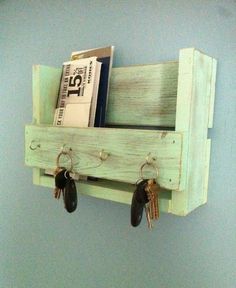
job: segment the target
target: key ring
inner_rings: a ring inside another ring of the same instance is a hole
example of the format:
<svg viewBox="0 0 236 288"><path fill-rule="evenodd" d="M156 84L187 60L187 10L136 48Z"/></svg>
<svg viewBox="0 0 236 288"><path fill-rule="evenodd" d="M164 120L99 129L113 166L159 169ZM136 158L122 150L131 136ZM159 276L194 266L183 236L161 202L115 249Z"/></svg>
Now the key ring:
<svg viewBox="0 0 236 288"><path fill-rule="evenodd" d="M73 163L72 158L69 152L65 151L61 151L58 155L56 161L56 163L57 167L61 167L60 164L60 157L63 155L69 156L68 157L70 161L70 169L69 167L68 171L72 171L73 167Z"/></svg>
<svg viewBox="0 0 236 288"><path fill-rule="evenodd" d="M145 163L144 162L140 168L140 176L142 180L144 179L143 174L143 170L145 166L151 166L155 169L156 173L156 179L157 179L159 175L159 171L157 167L154 163L151 163L147 161Z"/></svg>

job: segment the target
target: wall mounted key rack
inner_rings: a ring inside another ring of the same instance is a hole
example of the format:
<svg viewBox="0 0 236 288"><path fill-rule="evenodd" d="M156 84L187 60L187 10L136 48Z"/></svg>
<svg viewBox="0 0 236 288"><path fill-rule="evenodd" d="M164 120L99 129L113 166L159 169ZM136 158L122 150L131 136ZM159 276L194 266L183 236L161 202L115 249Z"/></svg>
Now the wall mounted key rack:
<svg viewBox="0 0 236 288"><path fill-rule="evenodd" d="M83 175L95 177L98 181L79 181L77 190L81 193L99 198L130 204L134 189L134 184L139 177L139 168L148 156L159 169L158 182L162 188L160 195L160 211L179 215L186 215L207 201L208 177L211 141L208 137L208 130L213 124L213 114L216 72L216 60L193 48L180 49L178 61L154 64L112 68L110 87L109 100L106 122L106 128L88 128L56 127L52 125L62 69L38 65L33 66L33 123L25 126L25 161L26 165L33 167L33 180L34 184L50 187L54 187L54 177L45 174L45 169L55 169L55 160L62 147L70 150L75 160L73 170ZM145 177L155 177L155 170L146 168Z"/></svg>

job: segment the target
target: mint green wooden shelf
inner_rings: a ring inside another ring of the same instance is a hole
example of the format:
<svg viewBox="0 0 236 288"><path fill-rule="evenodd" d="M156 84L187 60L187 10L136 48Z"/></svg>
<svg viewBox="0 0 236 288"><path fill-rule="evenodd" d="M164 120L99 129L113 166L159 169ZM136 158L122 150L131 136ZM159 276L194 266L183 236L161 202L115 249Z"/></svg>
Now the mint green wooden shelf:
<svg viewBox="0 0 236 288"><path fill-rule="evenodd" d="M95 197L123 203L130 204L135 182L139 179L140 166L145 162L147 155L154 158L155 164L159 169L158 181L162 187L160 195L160 205L161 211L178 215L185 215L206 202L209 170L211 140L207 138L208 128L212 128L213 118L216 70L216 60L193 48L181 49L178 61L156 64L114 68L112 69L107 116L107 125L113 128L86 128L56 127L52 126L61 74L61 69L38 65L33 66L33 123L25 127L25 164L33 168L33 184L54 188L54 180L52 176L46 174L44 170L55 169L56 159L62 147L66 149L71 149L74 167L74 171L82 175L97 177L98 181L77 181L79 193ZM144 172L146 177L155 177L155 171L147 166ZM99 157L101 150L109 154L106 160L102 161Z"/></svg>

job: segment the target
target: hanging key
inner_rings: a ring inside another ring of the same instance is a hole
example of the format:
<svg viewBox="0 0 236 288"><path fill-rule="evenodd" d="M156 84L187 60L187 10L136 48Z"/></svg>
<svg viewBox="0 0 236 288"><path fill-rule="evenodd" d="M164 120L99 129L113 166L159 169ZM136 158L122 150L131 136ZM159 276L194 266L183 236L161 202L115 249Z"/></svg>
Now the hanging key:
<svg viewBox="0 0 236 288"><path fill-rule="evenodd" d="M159 207L158 194L160 190L160 186L158 185L154 179L151 179L147 181L147 184L145 188L149 202L148 203L148 207L150 215L151 220L157 220L159 217Z"/></svg>
<svg viewBox="0 0 236 288"><path fill-rule="evenodd" d="M145 210L146 218L149 230L150 229L154 228L153 227L152 223L151 218L149 207L149 204L146 204L145 206Z"/></svg>
<svg viewBox="0 0 236 288"><path fill-rule="evenodd" d="M131 225L134 227L136 227L141 223L143 212L144 207L146 212L146 209L145 205L148 201L147 195L145 191L145 187L147 183L147 179L146 181L145 179L140 181L136 184L136 188L135 190L132 198L131 209ZM146 216L148 220L147 213L146 214Z"/></svg>
<svg viewBox="0 0 236 288"><path fill-rule="evenodd" d="M145 192L147 196L148 202L145 206L145 210L147 223L149 229L152 229L153 227L152 221L153 219L153 195L151 191L150 192L148 185L149 187L149 181L151 180L147 180L145 187Z"/></svg>
<svg viewBox="0 0 236 288"><path fill-rule="evenodd" d="M154 180L153 181L149 183L149 188L152 192L154 196L154 200L153 198L154 204L154 219L157 220L158 220L159 216L160 216L159 203L159 195L161 188L159 184Z"/></svg>
<svg viewBox="0 0 236 288"><path fill-rule="evenodd" d="M150 215L151 220L156 219L156 196L150 188L149 186L150 184L148 183L146 187L146 191L149 202L148 203L148 208Z"/></svg>
<svg viewBox="0 0 236 288"><path fill-rule="evenodd" d="M54 197L55 199L59 199L60 198L61 190L56 186L56 182L55 184L54 193ZM62 172L62 168L57 167L54 172L54 180L56 176L61 170Z"/></svg>
<svg viewBox="0 0 236 288"><path fill-rule="evenodd" d="M68 213L74 212L77 207L77 201L78 203L77 196L77 192L75 182L70 176L66 179L66 184L64 189L62 189L63 198L64 202L64 206Z"/></svg>
<svg viewBox="0 0 236 288"><path fill-rule="evenodd" d="M59 199L61 194L65 188L67 180L68 179L70 178L69 171L64 168L57 168L55 172L55 184L54 195L56 199Z"/></svg>

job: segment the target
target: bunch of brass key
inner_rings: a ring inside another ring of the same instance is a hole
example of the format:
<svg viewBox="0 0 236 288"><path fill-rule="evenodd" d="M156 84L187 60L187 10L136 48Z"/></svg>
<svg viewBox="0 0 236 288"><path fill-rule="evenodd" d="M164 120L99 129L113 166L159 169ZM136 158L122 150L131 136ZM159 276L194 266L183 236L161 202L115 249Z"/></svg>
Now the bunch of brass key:
<svg viewBox="0 0 236 288"><path fill-rule="evenodd" d="M62 193L65 208L69 213L74 212L77 206L77 192L75 183L73 178L71 177L70 172L72 171L73 165L72 161L71 150L67 151L62 150L58 155L56 161L56 168L54 173L55 181L54 197L59 200ZM68 169L65 168L60 166L60 157L64 155L68 157L70 161L70 168Z"/></svg>
<svg viewBox="0 0 236 288"><path fill-rule="evenodd" d="M60 199L61 193L62 195L65 188L67 179L70 177L69 172L65 168L57 167L54 172L55 182L54 195L55 199Z"/></svg>
<svg viewBox="0 0 236 288"><path fill-rule="evenodd" d="M56 199L60 199L62 193L63 197L64 205L67 212L71 213L71 212L75 211L75 210L77 206L77 195L76 186L74 180L70 175L70 171L64 168L57 167L54 173L55 179L55 183L54 196Z"/></svg>
<svg viewBox="0 0 236 288"><path fill-rule="evenodd" d="M69 213L74 212L77 206L77 192L75 183L73 179L70 175L70 171L64 168L57 167L54 174L55 176L55 183L54 196L56 199L60 199L61 194L63 195L63 199L65 208Z"/></svg>
<svg viewBox="0 0 236 288"><path fill-rule="evenodd" d="M147 222L150 229L153 227L152 222L154 220L158 220L159 216L159 207L158 194L160 190L160 187L154 179L149 179L146 184L145 186L145 190L149 202L145 204L145 210Z"/></svg>
<svg viewBox="0 0 236 288"><path fill-rule="evenodd" d="M143 209L145 209L146 217L148 226L150 229L154 227L153 226L152 221L158 220L159 216L159 205L158 196L160 190L160 186L158 184L155 179L143 179L136 184L136 188L133 195L131 206L131 225L135 227L139 225L140 224L142 219Z"/></svg>

